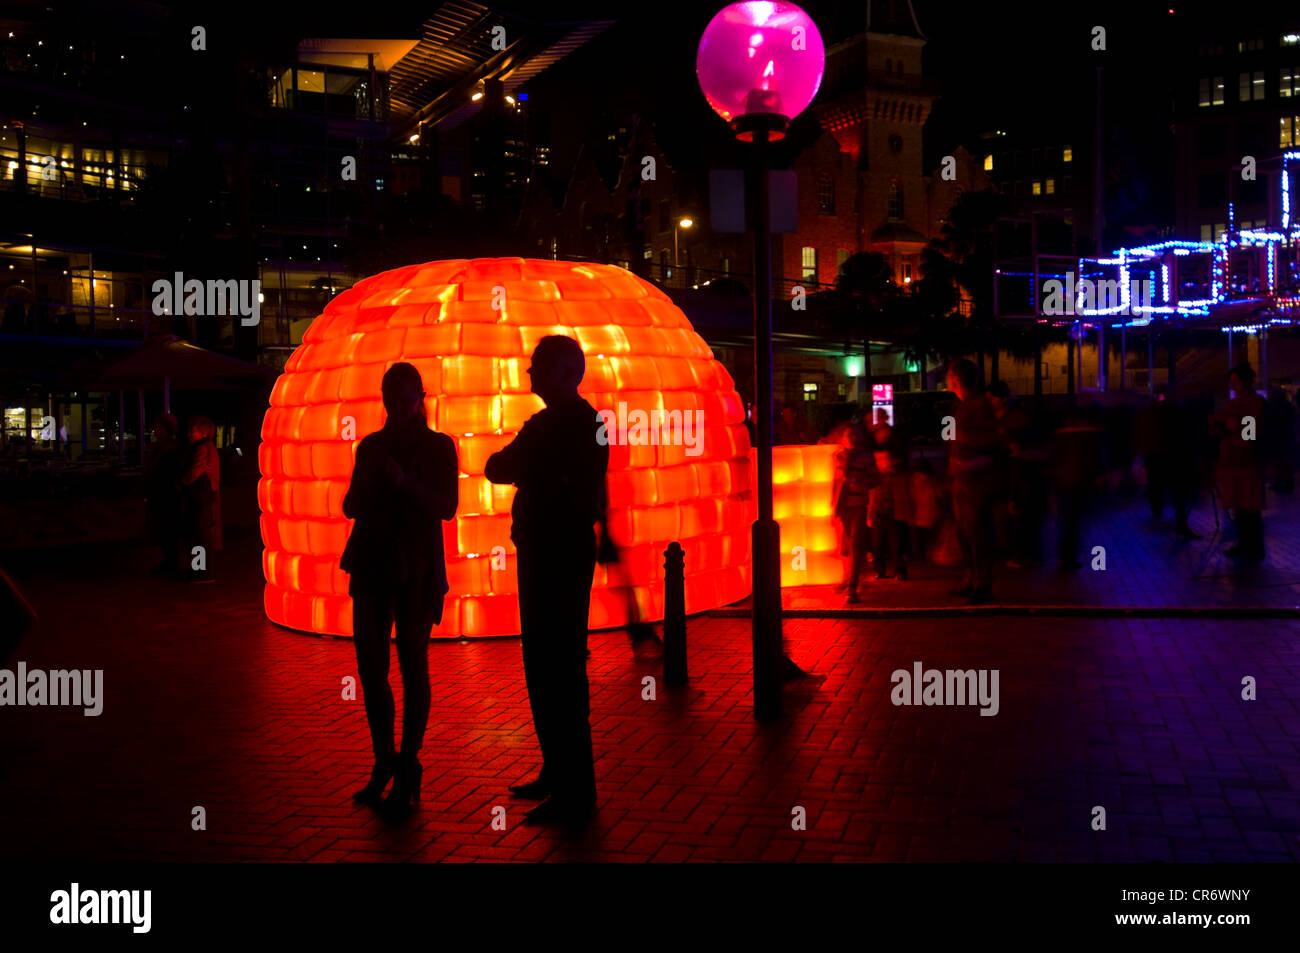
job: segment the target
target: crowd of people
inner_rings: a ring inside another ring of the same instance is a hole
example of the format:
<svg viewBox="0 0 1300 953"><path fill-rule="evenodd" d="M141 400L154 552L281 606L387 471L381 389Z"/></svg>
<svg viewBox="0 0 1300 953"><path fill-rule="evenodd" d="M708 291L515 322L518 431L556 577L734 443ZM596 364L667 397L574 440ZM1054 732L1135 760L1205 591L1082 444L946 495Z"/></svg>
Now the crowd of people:
<svg viewBox="0 0 1300 953"><path fill-rule="evenodd" d="M1219 415L1208 400L1175 401L1163 387L1143 406L1102 407L1078 401L1043 411L1012 397L1005 381L982 386L975 364L961 359L950 366L945 381L958 402L943 419L938 441L918 439L903 420L898 427L880 419L856 418L834 429L823 441L839 443L832 505L848 567L841 588L850 604L861 601L860 582L869 561L875 578L908 579L908 560L930 560L963 565L966 577L950 594L977 606L993 599L994 565L1002 557L1010 568L1042 566L1045 530L1055 517L1055 565L1064 573L1081 569L1091 552L1084 539L1084 528L1112 474L1127 491L1135 489L1135 461L1141 460L1152 517L1159 520L1172 504L1175 534L1188 539L1200 538L1188 521L1193 508L1208 489L1216 514L1221 506L1236 527L1237 543L1225 553L1245 565L1258 564L1265 556L1263 519L1265 480L1279 492L1293 492L1296 412L1285 392L1277 391L1267 401L1256 392L1254 370L1246 363L1233 368L1228 381L1232 397ZM780 423L783 436L804 435L790 407Z"/></svg>
<svg viewBox="0 0 1300 953"><path fill-rule="evenodd" d="M212 582L211 562L214 553L222 548L222 526L220 502L220 458L215 441L215 426L210 419L198 415L188 420L185 443L181 443L178 418L167 412L156 420L153 430L154 440L145 464L148 527L151 540L162 549L160 562L153 569L153 573L199 583Z"/></svg>

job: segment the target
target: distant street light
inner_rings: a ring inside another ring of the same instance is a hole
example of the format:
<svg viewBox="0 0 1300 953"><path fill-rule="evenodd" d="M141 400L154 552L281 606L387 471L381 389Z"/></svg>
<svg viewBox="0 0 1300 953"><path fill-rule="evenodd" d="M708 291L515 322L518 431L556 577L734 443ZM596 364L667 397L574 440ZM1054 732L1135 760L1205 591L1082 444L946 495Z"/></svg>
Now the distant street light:
<svg viewBox="0 0 1300 953"><path fill-rule="evenodd" d="M679 268L678 249L679 242L678 237L680 229L685 228L691 228L694 224L693 219L686 217L682 217L676 224L674 228L674 269Z"/></svg>
<svg viewBox="0 0 1300 953"><path fill-rule="evenodd" d="M768 178L768 143L783 137L790 121L808 106L821 84L825 63L825 46L811 17L793 2L752 0L730 4L715 15L704 31L697 53L697 78L710 107L729 123L739 140L753 143L752 166L747 181L750 225L754 233L754 327L756 382L757 492L758 517L752 530L752 625L755 713L758 718L780 717L783 709L782 684L787 661L783 656L779 527L773 518L772 479L773 407L770 200Z"/></svg>

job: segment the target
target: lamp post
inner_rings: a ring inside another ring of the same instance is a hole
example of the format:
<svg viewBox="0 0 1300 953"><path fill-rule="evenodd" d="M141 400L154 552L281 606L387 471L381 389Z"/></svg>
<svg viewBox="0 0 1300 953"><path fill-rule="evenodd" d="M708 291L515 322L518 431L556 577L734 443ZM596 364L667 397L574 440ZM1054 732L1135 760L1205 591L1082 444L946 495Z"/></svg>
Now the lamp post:
<svg viewBox="0 0 1300 953"><path fill-rule="evenodd" d="M692 227L694 223L692 218L687 217L682 217L676 224L674 228L674 270L679 269L678 237L680 229Z"/></svg>
<svg viewBox="0 0 1300 953"><path fill-rule="evenodd" d="M783 654L779 528L773 516L772 487L773 399L770 201L768 181L769 143L783 137L791 119L806 109L820 85L825 63L825 46L813 20L799 6L782 0L731 3L716 14L706 28L697 51L697 78L710 107L729 123L739 140L753 144L747 187L748 219L754 235L754 336L756 389L755 424L757 443L757 517L752 530L753 591L752 616L755 715L763 719L782 715Z"/></svg>

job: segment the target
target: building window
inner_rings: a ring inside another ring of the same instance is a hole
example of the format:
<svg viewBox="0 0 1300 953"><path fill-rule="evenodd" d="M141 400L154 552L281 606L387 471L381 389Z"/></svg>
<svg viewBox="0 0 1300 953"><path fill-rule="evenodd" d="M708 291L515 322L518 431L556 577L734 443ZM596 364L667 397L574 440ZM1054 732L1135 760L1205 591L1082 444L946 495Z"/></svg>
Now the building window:
<svg viewBox="0 0 1300 953"><path fill-rule="evenodd" d="M1214 227L1214 236L1213 240L1217 242L1221 239L1226 232L1226 223L1216 223Z"/></svg>
<svg viewBox="0 0 1300 953"><path fill-rule="evenodd" d="M1072 151L1072 147L1068 145L1063 147L1062 156L1062 163L1071 163L1073 158Z"/></svg>
<svg viewBox="0 0 1300 953"><path fill-rule="evenodd" d="M1284 116L1280 118L1280 125L1279 146L1284 148L1294 146L1297 142L1296 130L1300 125L1300 116Z"/></svg>
<svg viewBox="0 0 1300 953"><path fill-rule="evenodd" d="M904 200L903 191L897 182L891 184L888 202L888 217L893 220L902 220L904 217Z"/></svg>
<svg viewBox="0 0 1300 953"><path fill-rule="evenodd" d="M729 275L730 271L730 258L725 256L722 260L722 268L724 275Z"/></svg>
<svg viewBox="0 0 1300 953"><path fill-rule="evenodd" d="M1200 241L1207 242L1213 241L1213 236L1212 232L1213 228L1212 224L1207 223L1200 226Z"/></svg>
<svg viewBox="0 0 1300 953"><path fill-rule="evenodd" d="M852 253L849 249L837 249L836 254L836 270L837 276L843 273L843 268L845 263Z"/></svg>
<svg viewBox="0 0 1300 953"><path fill-rule="evenodd" d="M1300 70L1293 67L1283 67L1279 73L1279 96L1284 97L1300 94Z"/></svg>
<svg viewBox="0 0 1300 953"><path fill-rule="evenodd" d="M1198 104L1201 108L1211 106L1210 83L1209 78L1201 78L1199 81L1199 95Z"/></svg>
<svg viewBox="0 0 1300 953"><path fill-rule="evenodd" d="M801 280L808 282L817 282L817 255L815 247L805 246L801 250Z"/></svg>
<svg viewBox="0 0 1300 953"><path fill-rule="evenodd" d="M816 402L818 398L818 393L819 385L814 382L804 382L803 387L803 397L806 402Z"/></svg>
<svg viewBox="0 0 1300 953"><path fill-rule="evenodd" d="M993 171L993 157L991 153L990 155L985 156L983 166L984 171L989 172Z"/></svg>
<svg viewBox="0 0 1300 953"><path fill-rule="evenodd" d="M1287 34L1280 37L1280 44L1284 46L1292 46L1300 44L1300 35L1294 34Z"/></svg>
<svg viewBox="0 0 1300 953"><path fill-rule="evenodd" d="M835 190L835 182L829 174L820 174L818 180L818 195L819 215L836 215Z"/></svg>
<svg viewBox="0 0 1300 953"><path fill-rule="evenodd" d="M1034 180L1032 183L1032 195L1037 196L1042 195L1042 183L1038 180Z"/></svg>
<svg viewBox="0 0 1300 953"><path fill-rule="evenodd" d="M1225 84L1223 76L1215 76L1212 82L1212 105L1223 105L1225 101Z"/></svg>
<svg viewBox="0 0 1300 953"><path fill-rule="evenodd" d="M1052 178L1047 178L1045 182L1045 190L1046 194L1051 195L1055 193L1055 180Z"/></svg>
<svg viewBox="0 0 1300 953"><path fill-rule="evenodd" d="M1239 101L1261 100L1265 98L1265 84L1263 71L1243 72L1239 74Z"/></svg>

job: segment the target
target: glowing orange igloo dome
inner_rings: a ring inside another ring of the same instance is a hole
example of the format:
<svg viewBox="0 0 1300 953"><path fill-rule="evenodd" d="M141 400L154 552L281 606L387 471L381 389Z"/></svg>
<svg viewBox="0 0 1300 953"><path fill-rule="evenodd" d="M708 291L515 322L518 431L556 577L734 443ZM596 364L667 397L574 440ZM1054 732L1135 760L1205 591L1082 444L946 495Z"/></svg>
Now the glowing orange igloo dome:
<svg viewBox="0 0 1300 953"><path fill-rule="evenodd" d="M407 360L418 368L425 384L430 425L456 439L461 487L457 519L443 524L450 589L438 636L510 635L519 632L514 550L509 537L512 486L491 485L482 474L489 455L508 443L543 402L530 392L526 370L533 347L546 334L576 337L588 358L581 394L610 421L609 513L612 538L623 551L620 566L596 569L590 617L593 629L627 624L630 593L644 622L663 618L663 550L674 539L686 550L686 610L696 613L749 595L750 463L744 409L731 377L665 293L620 267L599 264L501 258L433 262L396 269L363 280L331 301L309 327L275 385L263 423L259 483L266 611L272 622L318 633L351 635L351 606L339 561L351 526L341 510L359 440L383 425L380 379L390 365ZM696 432L680 426L673 438L672 424L694 420Z"/></svg>

